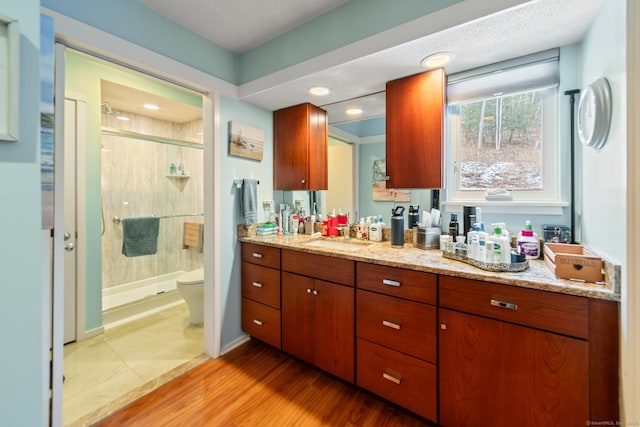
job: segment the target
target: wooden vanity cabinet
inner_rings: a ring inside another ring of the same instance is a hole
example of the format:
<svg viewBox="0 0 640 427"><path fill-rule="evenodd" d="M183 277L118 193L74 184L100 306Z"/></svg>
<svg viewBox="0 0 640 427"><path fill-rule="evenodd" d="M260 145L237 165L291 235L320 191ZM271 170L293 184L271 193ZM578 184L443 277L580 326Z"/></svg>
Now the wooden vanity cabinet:
<svg viewBox="0 0 640 427"><path fill-rule="evenodd" d="M241 251L242 255L242 272L241 276L242 298L242 313L241 317L242 329L248 334L277 348L281 348L280 277L280 249L271 247L246 243L242 243Z"/></svg>
<svg viewBox="0 0 640 427"><path fill-rule="evenodd" d="M439 284L439 364L440 426L528 426L583 425L590 420L619 420L616 407L611 402L617 400L617 327L605 332L600 324L594 324L594 313L608 313L608 327L617 316L617 304L574 296L445 276L441 276ZM604 374L613 385L602 387L604 381L597 379Z"/></svg>
<svg viewBox="0 0 640 427"><path fill-rule="evenodd" d="M386 162L387 188L443 188L443 131L445 100L445 74L443 69L436 69L427 72L387 82L386 87Z"/></svg>
<svg viewBox="0 0 640 427"><path fill-rule="evenodd" d="M274 190L328 190L327 152L328 138L328 128L326 111L309 103L302 104L278 110L273 112L274 134Z"/></svg>
<svg viewBox="0 0 640 427"><path fill-rule="evenodd" d="M282 249L282 350L311 364L349 382L354 383L354 362L354 262L349 260Z"/></svg>
<svg viewBox="0 0 640 427"><path fill-rule="evenodd" d="M356 350L357 384L362 387L388 400L398 404L430 420L437 421L437 308L437 276L432 274L359 262L356 266Z"/></svg>

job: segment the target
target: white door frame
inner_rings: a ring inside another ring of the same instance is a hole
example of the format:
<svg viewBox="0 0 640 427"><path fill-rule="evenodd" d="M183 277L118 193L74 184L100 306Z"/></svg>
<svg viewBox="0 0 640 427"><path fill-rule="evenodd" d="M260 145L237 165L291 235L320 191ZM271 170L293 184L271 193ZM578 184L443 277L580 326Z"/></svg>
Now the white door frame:
<svg viewBox="0 0 640 427"><path fill-rule="evenodd" d="M221 152L220 131L219 92L223 92L237 98L237 86L193 68L48 9L41 8L42 12L54 18L57 40L109 60L155 76L161 76L170 81L196 89L203 93L204 197L204 261L205 274L204 293L204 348L208 356L215 358L220 357L221 323L220 285L221 281L220 243L216 236L221 235L220 217L214 213L220 211L221 186L219 177ZM52 426L60 426L62 422L63 323L62 308L64 293L55 283L54 276L53 315L53 367ZM64 99L64 72L56 70L56 99ZM54 237L54 256L62 257L63 248L62 233ZM56 128L61 129L64 125L64 115L56 109ZM61 53L56 52L56 63L64 64L64 46Z"/></svg>

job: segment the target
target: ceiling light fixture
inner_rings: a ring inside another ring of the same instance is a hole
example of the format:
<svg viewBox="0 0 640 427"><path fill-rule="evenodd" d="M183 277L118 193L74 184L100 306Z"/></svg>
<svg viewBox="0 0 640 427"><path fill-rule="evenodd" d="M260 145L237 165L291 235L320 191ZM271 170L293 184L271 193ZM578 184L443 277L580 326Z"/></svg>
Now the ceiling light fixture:
<svg viewBox="0 0 640 427"><path fill-rule="evenodd" d="M117 120L126 121L130 121L130 118L125 116L119 115L117 115L116 118Z"/></svg>
<svg viewBox="0 0 640 427"><path fill-rule="evenodd" d="M420 63L423 68L431 69L432 68L438 68L443 66L451 62L455 57L454 53L446 52L439 52L430 55L424 58Z"/></svg>
<svg viewBox="0 0 640 427"><path fill-rule="evenodd" d="M160 109L159 106L158 106L154 104L144 104L143 106L144 108L149 110L153 110L155 111Z"/></svg>
<svg viewBox="0 0 640 427"><path fill-rule="evenodd" d="M362 114L363 110L360 108L356 107L353 107L349 108L345 111L347 115L349 115L353 116Z"/></svg>
<svg viewBox="0 0 640 427"><path fill-rule="evenodd" d="M325 96L329 94L330 93L330 89L326 87L318 86L313 87L309 88L308 93L314 96Z"/></svg>

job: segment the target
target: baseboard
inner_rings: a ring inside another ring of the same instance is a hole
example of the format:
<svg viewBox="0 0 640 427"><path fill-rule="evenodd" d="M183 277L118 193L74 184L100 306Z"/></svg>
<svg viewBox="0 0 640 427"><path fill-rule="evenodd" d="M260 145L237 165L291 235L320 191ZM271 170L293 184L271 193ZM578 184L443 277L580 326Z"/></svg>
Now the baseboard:
<svg viewBox="0 0 640 427"><path fill-rule="evenodd" d="M220 356L222 356L238 347L247 342L252 338L246 334L245 336L241 337L222 347L220 351Z"/></svg>
<svg viewBox="0 0 640 427"><path fill-rule="evenodd" d="M76 335L76 341L81 341L104 333L104 328L102 325L101 327L95 328L88 330L83 330L85 331L78 330L77 334Z"/></svg>

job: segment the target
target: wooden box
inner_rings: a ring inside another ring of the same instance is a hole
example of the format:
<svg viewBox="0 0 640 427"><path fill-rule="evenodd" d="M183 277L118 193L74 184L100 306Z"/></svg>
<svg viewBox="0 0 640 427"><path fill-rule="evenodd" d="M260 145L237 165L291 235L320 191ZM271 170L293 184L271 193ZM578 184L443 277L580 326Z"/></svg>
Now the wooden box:
<svg viewBox="0 0 640 427"><path fill-rule="evenodd" d="M544 248L544 260L547 265L559 278L581 280L589 282L601 282L604 280L602 259L586 250L582 245L555 243L545 243Z"/></svg>

